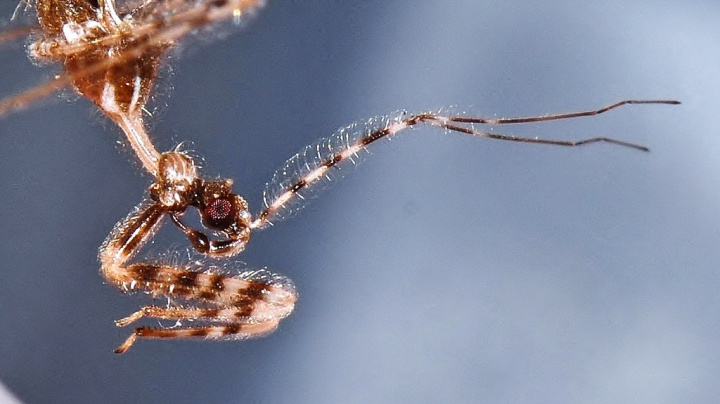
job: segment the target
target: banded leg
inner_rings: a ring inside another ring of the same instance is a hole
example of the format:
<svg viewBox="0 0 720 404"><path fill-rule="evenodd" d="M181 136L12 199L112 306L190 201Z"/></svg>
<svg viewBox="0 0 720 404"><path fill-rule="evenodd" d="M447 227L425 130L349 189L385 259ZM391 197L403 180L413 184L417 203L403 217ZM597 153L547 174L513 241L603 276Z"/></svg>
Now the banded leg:
<svg viewBox="0 0 720 404"><path fill-rule="evenodd" d="M643 151L649 151L648 147L607 137L597 137L580 140L558 140L506 135L477 130L474 124L504 125L551 121L598 115L625 105L640 104L659 104L674 105L680 102L673 100L623 100L595 110L529 117L507 118L490 118L455 116L445 116L438 113L426 113L410 115L403 112L395 116L388 116L371 119L364 123L352 125L341 130L331 137L323 139L306 147L286 162L284 166L276 172L264 191L264 210L259 213L249 226L253 229L261 228L290 216L302 207L302 201L308 199L303 194L314 192L310 189L329 178L330 170L337 167L346 161L350 161L376 141L386 139L420 124L427 124L450 131L462 133L477 137L497 140L571 147L603 142Z"/></svg>
<svg viewBox="0 0 720 404"><path fill-rule="evenodd" d="M145 327L136 328L130 336L114 352L118 354L125 353L134 343L138 338L157 339L200 338L215 340L240 340L261 337L276 331L280 320L255 323L234 323L223 325L214 325L168 329Z"/></svg>
<svg viewBox="0 0 720 404"><path fill-rule="evenodd" d="M276 329L280 321L292 312L297 296L294 286L289 279L265 270L247 271L234 276L204 272L213 265L201 262L192 268L167 264L145 263L126 264L135 254L154 234L167 212L159 203L146 201L140 205L110 233L100 252L102 272L106 279L126 292L143 291L156 297L161 296L183 299L194 304L205 304L213 307L165 307L148 306L115 323L119 326L126 326L144 317L193 321L197 320L220 324L212 324L196 327L181 327L170 329L159 329L144 327L137 328L115 352L124 354L138 338L187 338L191 337L215 339L244 339L262 336Z"/></svg>
<svg viewBox="0 0 720 404"><path fill-rule="evenodd" d="M244 321L251 318L249 313L245 310L239 310L235 308L209 308L187 307L169 307L145 306L136 312L124 318L114 321L118 327L125 327L145 317L166 320L177 320L210 321L228 323Z"/></svg>

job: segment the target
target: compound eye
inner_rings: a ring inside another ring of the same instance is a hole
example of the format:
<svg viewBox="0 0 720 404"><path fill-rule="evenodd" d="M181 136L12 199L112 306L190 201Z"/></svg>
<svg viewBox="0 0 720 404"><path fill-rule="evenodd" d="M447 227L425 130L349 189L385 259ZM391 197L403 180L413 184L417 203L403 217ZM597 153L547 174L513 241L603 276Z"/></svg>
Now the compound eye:
<svg viewBox="0 0 720 404"><path fill-rule="evenodd" d="M205 226L211 229L218 230L226 230L234 224L237 213L237 208L234 197L220 197L212 200L206 205L202 212L202 220Z"/></svg>

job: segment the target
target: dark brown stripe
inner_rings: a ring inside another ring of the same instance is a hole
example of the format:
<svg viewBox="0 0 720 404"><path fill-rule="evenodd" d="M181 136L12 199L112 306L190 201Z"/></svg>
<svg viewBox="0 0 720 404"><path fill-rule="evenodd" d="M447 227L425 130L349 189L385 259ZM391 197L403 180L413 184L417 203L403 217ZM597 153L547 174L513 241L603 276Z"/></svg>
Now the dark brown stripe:
<svg viewBox="0 0 720 404"><path fill-rule="evenodd" d="M134 333L139 337L147 337L159 332L163 330L161 330L148 327L139 327L134 330Z"/></svg>
<svg viewBox="0 0 720 404"><path fill-rule="evenodd" d="M197 278L199 275L199 273L188 271L184 271L177 274L175 279L172 283L180 287L191 288L197 286Z"/></svg>
<svg viewBox="0 0 720 404"><path fill-rule="evenodd" d="M152 228L160 219L164 213L156 203L147 208L136 218L129 223L115 242L118 250L126 257L136 251L138 246L145 238L149 233Z"/></svg>
<svg viewBox="0 0 720 404"><path fill-rule="evenodd" d="M236 295L231 300L231 304L239 309L235 313L236 317L250 317L254 311L256 302L263 300L264 292L269 286L259 283L255 283L251 282L247 288L238 291Z"/></svg>
<svg viewBox="0 0 720 404"><path fill-rule="evenodd" d="M155 281L158 275L161 266L154 265L142 264L133 264L127 268L128 275L134 280L140 283L146 283Z"/></svg>
<svg viewBox="0 0 720 404"><path fill-rule="evenodd" d="M199 328L193 328L185 329L189 332L188 335L191 336L204 336L208 335L210 331L210 327L203 327ZM178 330L181 331L183 330Z"/></svg>
<svg viewBox="0 0 720 404"><path fill-rule="evenodd" d="M307 184L306 180L302 179L301 179L291 187L288 191L293 192L291 193L296 193L301 189L307 185Z"/></svg>
<svg viewBox="0 0 720 404"><path fill-rule="evenodd" d="M235 318L247 318L251 317L252 313L253 313L255 308L254 304L257 300L246 300L242 303L234 304L239 308L235 313Z"/></svg>
<svg viewBox="0 0 720 404"><path fill-rule="evenodd" d="M218 294L213 291L214 290L203 289L196 294L196 298L205 300L210 301L216 300Z"/></svg>
<svg viewBox="0 0 720 404"><path fill-rule="evenodd" d="M224 335L232 335L240 333L242 329L242 325L237 323L233 323L225 326L222 333Z"/></svg>
<svg viewBox="0 0 720 404"><path fill-rule="evenodd" d="M209 327L186 328L172 329L162 329L147 327L142 327L135 329L134 333L139 337L152 338L174 338L200 336L206 336L209 332Z"/></svg>
<svg viewBox="0 0 720 404"><path fill-rule="evenodd" d="M365 147L369 145L371 143L389 134L389 128L385 128L374 132L367 136L361 139L358 143L361 146Z"/></svg>
<svg viewBox="0 0 720 404"><path fill-rule="evenodd" d="M224 282L225 277L221 275L215 275L211 275L210 278L210 282L212 286L213 290L219 293L220 292L225 289Z"/></svg>
<svg viewBox="0 0 720 404"><path fill-rule="evenodd" d="M330 168L336 165L343 160L343 158L341 154L336 154L333 158L327 161L323 164L325 167Z"/></svg>
<svg viewBox="0 0 720 404"><path fill-rule="evenodd" d="M268 286L260 283L250 282L248 287L239 291L238 293L246 296L250 299L255 300L262 300L264 292L268 290Z"/></svg>

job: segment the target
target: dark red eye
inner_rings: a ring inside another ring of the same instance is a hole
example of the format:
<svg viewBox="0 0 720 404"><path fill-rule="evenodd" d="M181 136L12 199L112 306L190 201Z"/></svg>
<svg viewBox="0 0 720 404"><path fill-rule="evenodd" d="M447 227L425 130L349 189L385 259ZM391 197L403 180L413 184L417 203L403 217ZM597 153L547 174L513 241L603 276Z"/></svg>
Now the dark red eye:
<svg viewBox="0 0 720 404"><path fill-rule="evenodd" d="M232 204L229 200L225 199L216 199L208 206L206 208L204 212L210 219L215 221L220 220L226 219L232 210Z"/></svg>
<svg viewBox="0 0 720 404"><path fill-rule="evenodd" d="M203 223L210 228L221 230L225 229L232 225L234 221L236 213L236 210L232 200L228 198L218 198L211 201L202 212Z"/></svg>

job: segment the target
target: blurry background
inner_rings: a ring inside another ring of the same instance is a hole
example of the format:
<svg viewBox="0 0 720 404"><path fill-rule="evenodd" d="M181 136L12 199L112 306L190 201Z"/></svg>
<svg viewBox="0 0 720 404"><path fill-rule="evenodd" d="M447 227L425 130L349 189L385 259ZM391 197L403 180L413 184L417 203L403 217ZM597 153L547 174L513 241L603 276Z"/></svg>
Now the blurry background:
<svg viewBox="0 0 720 404"><path fill-rule="evenodd" d="M159 149L166 150L187 139L206 160L205 174L235 178L235 188L258 212L264 185L279 166L302 147L355 121L401 109L419 111L453 105L479 116L535 115L595 108L623 98L677 98L683 106L634 106L596 117L548 124L494 128L498 132L571 140L604 135L651 146L651 154L603 144L574 149L490 141L429 129L414 131L374 148L363 164L296 217L256 234L240 259L253 267L266 266L293 279L301 295L296 310L271 337L247 342L140 341L123 357L111 352L130 332L112 323L150 301L146 296L124 296L98 274L97 250L109 231L141 198L150 181L129 151L115 145L121 134L86 101L73 96L57 97L0 120L0 231L0 380L22 402L124 403L131 402L245 403L250 402L556 402L597 402L710 403L719 397L720 277L720 140L716 119L720 106L720 6L717 2L613 1L589 5L566 1L525 2L362 0L354 1L272 1L251 21L224 41L193 41L169 61L172 76L159 84L158 113L149 121ZM32 67L20 45L3 47L0 59L0 96L10 96L51 76L52 69ZM169 230L149 250L182 249L183 240ZM9 18L16 4L1 4L0 14Z"/></svg>

